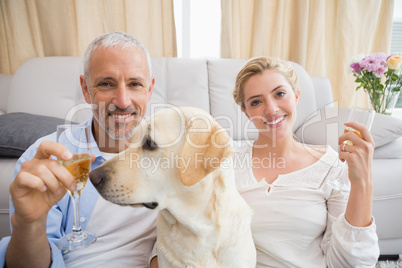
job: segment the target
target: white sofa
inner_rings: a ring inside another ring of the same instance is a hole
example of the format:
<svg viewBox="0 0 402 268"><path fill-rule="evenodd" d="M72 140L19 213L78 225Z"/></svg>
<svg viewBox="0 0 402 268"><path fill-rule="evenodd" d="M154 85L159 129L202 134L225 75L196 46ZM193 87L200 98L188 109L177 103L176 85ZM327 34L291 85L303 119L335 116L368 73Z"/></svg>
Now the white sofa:
<svg viewBox="0 0 402 268"><path fill-rule="evenodd" d="M38 136L55 131L56 125L67 120L81 122L90 116L89 106L83 100L79 83L79 76L82 72L81 57L46 57L32 59L23 64L14 75L0 74L0 115L0 143L0 238L9 234L9 185L12 179L16 157ZM148 113L161 108L161 104L195 106L210 112L228 131L236 142L246 139L255 139L257 132L233 101L232 94L236 75L246 60L224 59L198 59L152 58L152 67L156 82ZM376 143L375 156L373 166L374 188L374 199L373 212L377 223L381 254L402 254L402 160L402 121L388 116L376 115L372 131ZM312 77L299 65L292 62L300 78L301 98L298 107L298 117L293 130L302 141L314 144L330 144L337 150L337 136L343 129L343 123L346 119L347 109L339 109L335 107L328 78Z"/></svg>

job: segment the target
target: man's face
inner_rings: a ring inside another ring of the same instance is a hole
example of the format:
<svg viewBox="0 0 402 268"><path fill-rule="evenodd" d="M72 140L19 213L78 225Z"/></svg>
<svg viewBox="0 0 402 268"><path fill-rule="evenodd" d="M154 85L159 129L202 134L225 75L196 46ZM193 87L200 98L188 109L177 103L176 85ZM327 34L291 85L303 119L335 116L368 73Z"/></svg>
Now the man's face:
<svg viewBox="0 0 402 268"><path fill-rule="evenodd" d="M89 77L87 82L82 75L81 82L84 96L87 102L93 104L94 124L95 136L99 138L108 138L107 136L114 140L127 140L131 138L133 128L137 126L144 116L146 112L147 104L150 99L154 82L153 78L149 79L148 67L145 55L138 47L125 49L115 47L109 48L97 48L92 54L90 61Z"/></svg>

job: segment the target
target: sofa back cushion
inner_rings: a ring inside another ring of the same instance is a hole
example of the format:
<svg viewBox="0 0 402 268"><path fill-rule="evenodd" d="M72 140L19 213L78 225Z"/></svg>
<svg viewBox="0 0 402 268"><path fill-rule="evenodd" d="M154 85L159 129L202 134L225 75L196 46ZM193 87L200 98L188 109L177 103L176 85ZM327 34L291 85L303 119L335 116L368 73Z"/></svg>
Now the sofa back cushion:
<svg viewBox="0 0 402 268"><path fill-rule="evenodd" d="M22 112L41 115L53 116L61 118L65 118L67 113L76 103L80 95L82 95L79 81L79 77L82 72L82 67L81 58L77 57L45 57L41 58L36 58L29 60L19 67L12 79L9 93L7 109L7 113L18 112Z"/></svg>
<svg viewBox="0 0 402 268"><path fill-rule="evenodd" d="M155 83L152 96L147 109L147 116L166 106L160 104L167 104L177 106L193 106L204 110L210 112L208 80L207 65L205 59L184 59L161 57L152 57L152 65L153 75L155 78Z"/></svg>

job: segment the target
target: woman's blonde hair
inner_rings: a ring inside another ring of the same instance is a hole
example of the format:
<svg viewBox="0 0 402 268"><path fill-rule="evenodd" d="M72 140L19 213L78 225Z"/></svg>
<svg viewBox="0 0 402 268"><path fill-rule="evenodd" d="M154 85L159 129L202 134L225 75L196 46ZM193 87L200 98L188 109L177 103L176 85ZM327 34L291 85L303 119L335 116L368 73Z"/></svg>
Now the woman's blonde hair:
<svg viewBox="0 0 402 268"><path fill-rule="evenodd" d="M291 64L288 62L278 58L268 57L258 57L252 59L246 63L244 67L241 69L236 78L235 89L234 87L233 95L235 102L243 109L245 109L244 98L244 86L247 81L254 75L263 73L266 70L271 70L282 74L289 83L295 93L299 87L298 82L298 78Z"/></svg>

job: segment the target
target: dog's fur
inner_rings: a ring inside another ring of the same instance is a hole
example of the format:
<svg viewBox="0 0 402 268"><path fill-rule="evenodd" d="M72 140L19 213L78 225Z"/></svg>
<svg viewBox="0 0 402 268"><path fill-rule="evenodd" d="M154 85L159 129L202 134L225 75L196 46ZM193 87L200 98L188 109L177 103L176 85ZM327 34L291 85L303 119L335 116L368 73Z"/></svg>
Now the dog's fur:
<svg viewBox="0 0 402 268"><path fill-rule="evenodd" d="M91 172L90 177L97 190L105 199L120 205L143 205L149 208L159 210L157 221L157 239L158 261L160 267L255 267L256 259L256 252L250 228L252 212L236 189L232 164L230 157L233 155L232 142L225 130L207 113L199 109L187 107L165 109L142 121L140 125L134 130L132 143L128 149Z"/></svg>

